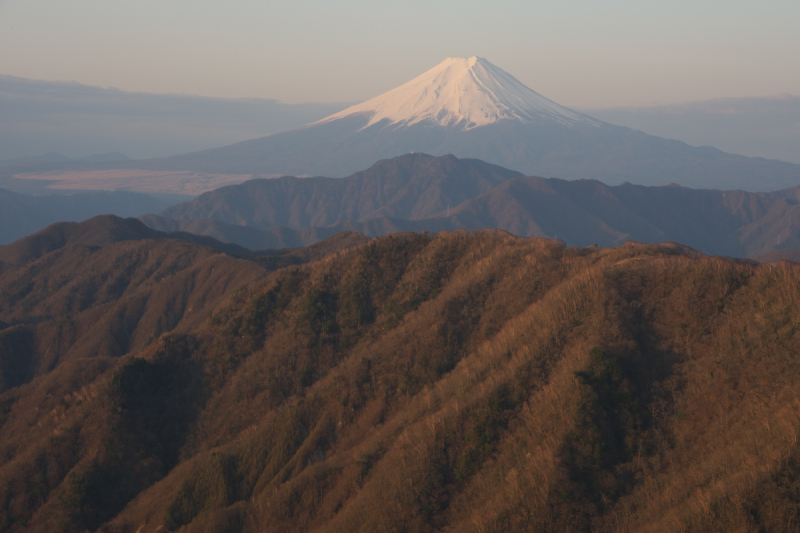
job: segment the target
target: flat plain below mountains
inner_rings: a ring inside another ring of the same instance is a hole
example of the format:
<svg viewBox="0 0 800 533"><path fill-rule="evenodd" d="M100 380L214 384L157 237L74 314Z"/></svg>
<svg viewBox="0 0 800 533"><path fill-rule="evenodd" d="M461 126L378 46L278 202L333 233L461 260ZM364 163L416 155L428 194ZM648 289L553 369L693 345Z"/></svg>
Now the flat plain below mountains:
<svg viewBox="0 0 800 533"><path fill-rule="evenodd" d="M158 230L195 232L251 248L302 246L347 229L374 236L401 231L431 231L488 228L502 229L519 236L557 238L576 246L615 246L631 240L649 243L672 241L687 245L706 253L736 257L755 256L774 251L800 248L800 187L765 193L740 191L698 190L677 186L650 187L628 184L609 186L594 180L569 181L528 176L478 160L420 154L409 154L380 162L347 178L297 178L259 179L205 193L191 201L170 207L159 215L142 217L142 221Z"/></svg>
<svg viewBox="0 0 800 533"><path fill-rule="evenodd" d="M790 263L772 265L706 256L680 245L568 248L557 240L514 237L502 231L396 234L358 242L351 233L293 253L293 265L279 268L152 232L136 221L105 217L78 224L58 225L0 250L0 532L159 532L544 531L797 531L800 407L800 271Z"/></svg>

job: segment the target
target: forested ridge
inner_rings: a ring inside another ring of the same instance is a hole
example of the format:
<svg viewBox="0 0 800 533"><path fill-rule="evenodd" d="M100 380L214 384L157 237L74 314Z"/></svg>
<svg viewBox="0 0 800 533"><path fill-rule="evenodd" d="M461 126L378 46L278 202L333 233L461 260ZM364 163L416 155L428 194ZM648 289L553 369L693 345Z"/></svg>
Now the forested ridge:
<svg viewBox="0 0 800 533"><path fill-rule="evenodd" d="M353 238L290 256L295 259L232 257L200 245L167 239L70 241L32 256L0 249L0 510L0 531L184 531L796 531L800 496L800 361L797 356L800 272L791 262L766 265L708 256L675 244L575 248L556 240L519 238L501 231L392 234L354 246ZM66 276L68 265L81 275Z"/></svg>

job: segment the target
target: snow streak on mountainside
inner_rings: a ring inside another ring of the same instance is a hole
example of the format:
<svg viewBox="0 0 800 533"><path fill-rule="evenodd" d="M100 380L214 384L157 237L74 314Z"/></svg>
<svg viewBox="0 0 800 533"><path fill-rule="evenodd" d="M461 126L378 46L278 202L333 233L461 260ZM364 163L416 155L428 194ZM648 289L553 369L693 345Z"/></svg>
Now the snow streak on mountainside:
<svg viewBox="0 0 800 533"><path fill-rule="evenodd" d="M390 124L412 125L427 120L442 126L455 127L465 130L487 125L503 119L510 119L526 123L549 121L568 124L581 122L599 124L596 120L552 102L527 87L511 75L481 57L455 58L451 57L413 80L366 102L353 106L319 121L311 125L324 123L350 116L362 114L370 118L365 128L385 120Z"/></svg>

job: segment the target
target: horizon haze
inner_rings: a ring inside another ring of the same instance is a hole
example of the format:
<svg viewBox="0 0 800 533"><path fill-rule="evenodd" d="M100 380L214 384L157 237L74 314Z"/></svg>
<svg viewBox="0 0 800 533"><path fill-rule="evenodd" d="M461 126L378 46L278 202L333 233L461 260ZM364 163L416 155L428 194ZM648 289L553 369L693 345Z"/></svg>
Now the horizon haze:
<svg viewBox="0 0 800 533"><path fill-rule="evenodd" d="M72 83L51 82L0 75L0 111L5 118L0 127L0 164L19 158L36 158L54 151L70 159L117 152L134 159L162 157L213 148L294 129L324 118L348 107L348 103L323 103L285 104L272 99L247 99L213 98L194 95L139 93ZM784 94L772 96L716 99L661 106L627 106L612 108L580 108L576 110L606 122L696 146L711 146L730 153L800 163L800 96Z"/></svg>
<svg viewBox="0 0 800 533"><path fill-rule="evenodd" d="M571 108L590 108L673 104L724 97L747 97L781 93L800 94L800 75L795 58L800 57L799 3L780 0L757 5L743 0L643 4L629 0L619 0L598 4L584 0L544 5L505 0L490 5L482 2L446 0L432 4L413 1L398 5L373 4L358 0L329 4L318 0L281 4L236 0L222 4L208 0L185 4L150 0L128 3L76 0L72 2L5 0L0 7L0 74L54 81L61 80L137 92L184 94L236 98L270 98L287 103L364 101L397 86L449 56L482 55L546 97Z"/></svg>

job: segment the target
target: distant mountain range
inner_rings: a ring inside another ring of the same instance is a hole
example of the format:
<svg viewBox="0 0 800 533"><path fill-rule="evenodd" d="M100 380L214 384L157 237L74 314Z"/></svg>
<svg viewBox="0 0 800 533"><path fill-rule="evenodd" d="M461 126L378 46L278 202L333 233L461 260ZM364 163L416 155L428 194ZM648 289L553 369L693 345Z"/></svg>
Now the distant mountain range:
<svg viewBox="0 0 800 533"><path fill-rule="evenodd" d="M264 99L231 99L127 92L117 89L29 79L0 75L0 114L4 119L0 125L0 161L56 151L71 156L119 151L137 159L167 156L221 146L297 128L342 110L348 104L306 104L290 105ZM712 146L730 153L800 163L797 149L800 133L795 126L800 118L800 96L775 95L743 98L724 98L668 105L609 108L577 108L581 112L603 121L669 139L676 139L694 146Z"/></svg>
<svg viewBox="0 0 800 533"><path fill-rule="evenodd" d="M482 58L450 58L415 79L391 91L302 128L228 146L135 164L154 170L188 170L214 173L346 176L381 159L416 151L440 155L450 153L459 157L477 158L531 175L569 179L595 179L611 185L629 182L646 185L680 184L697 188L736 189L763 191L787 188L800 184L800 165L728 154L711 147L696 147L606 123L554 103L523 85L511 75Z"/></svg>
<svg viewBox="0 0 800 533"><path fill-rule="evenodd" d="M21 184L8 181L10 176L53 180L55 188L115 190L125 186L118 180L98 183L96 172L129 170L124 179L137 180L143 171L159 178L134 185L138 192L189 194L193 191L210 189L205 183L238 183L254 177L275 177L283 175L343 177L365 168L378 160L415 152L479 159L530 175L568 179L595 179L612 186L628 182L643 185L664 185L675 183L695 188L727 190L772 191L800 185L800 164L730 154L708 146L698 147L613 125L565 107L543 97L483 58L450 58L400 87L300 128L226 146L157 159L111 162L43 162L1 172L0 186L12 188Z"/></svg>
<svg viewBox="0 0 800 533"><path fill-rule="evenodd" d="M50 224L65 221L82 221L101 214L113 214L123 217L135 217L150 212L158 212L169 206L170 202L148 195L121 191L112 191L83 192L72 194L51 194L39 195L21 194L0 188L0 244L7 244L38 231Z"/></svg>
<svg viewBox="0 0 800 533"><path fill-rule="evenodd" d="M317 120L345 108L348 104L326 103L285 104L272 99L246 99L218 98L181 94L161 94L125 91L113 88L83 85L78 83L35 80L0 74L0 160L13 159L54 151L72 157L96 153L121 152L136 159L166 156L219 146L293 129Z"/></svg>
<svg viewBox="0 0 800 533"><path fill-rule="evenodd" d="M570 245L617 245L629 240L653 243L667 241L679 242L706 253L740 257L753 256L781 249L800 248L800 234L794 229L800 225L800 187L769 193L737 191L696 190L678 186L649 187L629 184L610 186L594 180L569 181L528 176L480 161L449 156L435 157L423 154L410 154L377 163L368 169L342 179L285 177L280 179L254 180L206 193L189 202L174 205L157 216L142 217L144 222L159 230L196 232L251 248L305 245L343 230L351 230L374 236L400 231L429 231L488 228L502 229L521 236L560 238Z"/></svg>
<svg viewBox="0 0 800 533"><path fill-rule="evenodd" d="M796 163L800 163L800 127L800 96L784 94L769 96L729 98L723 98L667 105L626 107L597 109L582 109L581 111L606 122L627 127L661 137L680 140L694 146L713 146L726 152Z"/></svg>

